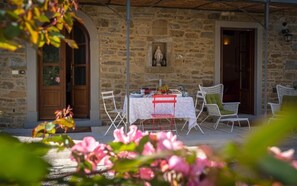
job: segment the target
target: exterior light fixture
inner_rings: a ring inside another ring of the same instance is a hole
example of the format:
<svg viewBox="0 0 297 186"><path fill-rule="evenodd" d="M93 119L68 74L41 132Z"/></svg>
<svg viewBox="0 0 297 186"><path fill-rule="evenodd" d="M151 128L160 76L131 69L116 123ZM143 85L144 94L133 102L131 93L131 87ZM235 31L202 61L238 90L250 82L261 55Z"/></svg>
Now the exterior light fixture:
<svg viewBox="0 0 297 186"><path fill-rule="evenodd" d="M290 32L288 28L288 26L287 22L283 22L282 25L283 26L282 33L283 36L285 41L290 42L291 41L293 36Z"/></svg>

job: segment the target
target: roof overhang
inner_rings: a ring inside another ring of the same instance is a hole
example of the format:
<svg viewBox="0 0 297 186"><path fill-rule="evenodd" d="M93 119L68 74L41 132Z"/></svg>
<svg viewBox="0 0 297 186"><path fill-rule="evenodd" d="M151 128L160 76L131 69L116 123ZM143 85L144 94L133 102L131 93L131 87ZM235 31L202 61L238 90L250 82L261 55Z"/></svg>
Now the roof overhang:
<svg viewBox="0 0 297 186"><path fill-rule="evenodd" d="M296 11L297 5L297 0L131 0L131 7L145 7L166 8L189 9L211 11L221 11L238 12L261 13L265 13L265 3L269 2L270 8L270 12L291 11ZM87 5L108 6L126 6L126 0L81 0L78 2L82 5Z"/></svg>

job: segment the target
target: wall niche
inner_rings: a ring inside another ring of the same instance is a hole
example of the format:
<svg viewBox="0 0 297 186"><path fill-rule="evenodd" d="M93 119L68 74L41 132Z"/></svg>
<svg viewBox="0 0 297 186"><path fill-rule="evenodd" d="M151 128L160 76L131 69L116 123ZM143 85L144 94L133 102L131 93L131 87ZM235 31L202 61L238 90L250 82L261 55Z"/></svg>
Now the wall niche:
<svg viewBox="0 0 297 186"><path fill-rule="evenodd" d="M172 62L171 56L172 44L172 39L168 38L154 38L147 42L149 43L148 50L148 55L146 66L146 72L153 73L171 72L172 70L171 64Z"/></svg>

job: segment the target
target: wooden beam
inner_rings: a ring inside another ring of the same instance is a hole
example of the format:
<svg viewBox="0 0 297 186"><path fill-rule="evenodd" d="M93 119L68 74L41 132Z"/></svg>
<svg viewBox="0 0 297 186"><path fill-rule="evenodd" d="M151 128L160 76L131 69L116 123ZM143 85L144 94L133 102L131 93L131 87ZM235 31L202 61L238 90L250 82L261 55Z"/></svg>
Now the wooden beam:
<svg viewBox="0 0 297 186"><path fill-rule="evenodd" d="M153 7L157 5L164 0L158 0L151 5L149 6L152 7Z"/></svg>

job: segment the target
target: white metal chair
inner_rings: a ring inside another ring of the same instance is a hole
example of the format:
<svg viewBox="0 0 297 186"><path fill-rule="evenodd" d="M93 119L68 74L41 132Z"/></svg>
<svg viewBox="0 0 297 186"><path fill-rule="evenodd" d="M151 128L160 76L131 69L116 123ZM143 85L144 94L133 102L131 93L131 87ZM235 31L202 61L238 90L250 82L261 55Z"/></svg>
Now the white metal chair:
<svg viewBox="0 0 297 186"><path fill-rule="evenodd" d="M122 109L117 109L116 103L115 100L114 92L112 91L104 91L106 92L101 92L102 96L103 103L105 111L107 115L111 122L110 126L109 127L105 133L104 136L106 135L111 128L112 127L114 127L116 129L117 129L119 125L123 122L125 124L123 113ZM119 120L118 124L116 126L116 121Z"/></svg>
<svg viewBox="0 0 297 186"><path fill-rule="evenodd" d="M205 121L210 117L218 117L214 125L214 128L217 129L219 123L222 118L232 117L234 118L238 118L238 110L240 102L223 102L223 84L220 84L208 87L203 87L199 85L200 92L201 91L204 98L204 104L207 109L208 113L208 115L201 123ZM208 95L209 99L208 101L207 97ZM209 100L213 100L211 101L209 101Z"/></svg>
<svg viewBox="0 0 297 186"><path fill-rule="evenodd" d="M196 121L197 121L201 114L202 114L204 106L204 97L201 91L198 90L196 96L194 105L195 109L196 114L197 113L196 117ZM189 131L185 134L188 135L192 128L195 128L197 131L197 127L196 129L197 126L203 135L204 133L204 132L197 122L195 126L188 130ZM182 127L181 130L182 131L189 121L187 119L186 121Z"/></svg>
<svg viewBox="0 0 297 186"><path fill-rule="evenodd" d="M293 88L281 85L276 85L276 90L278 98L278 103L274 103L270 102L268 104L270 105L272 113L272 116L275 117L279 111L280 111L283 100L283 96L297 96L297 91Z"/></svg>

